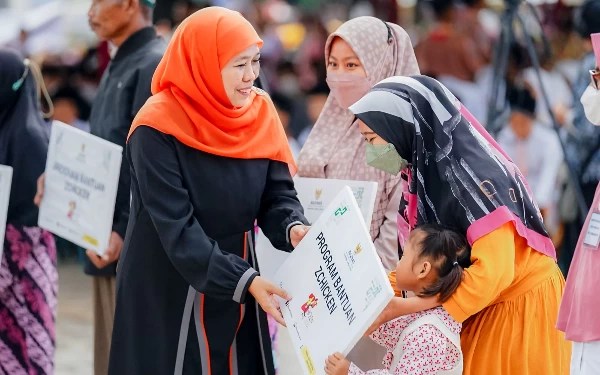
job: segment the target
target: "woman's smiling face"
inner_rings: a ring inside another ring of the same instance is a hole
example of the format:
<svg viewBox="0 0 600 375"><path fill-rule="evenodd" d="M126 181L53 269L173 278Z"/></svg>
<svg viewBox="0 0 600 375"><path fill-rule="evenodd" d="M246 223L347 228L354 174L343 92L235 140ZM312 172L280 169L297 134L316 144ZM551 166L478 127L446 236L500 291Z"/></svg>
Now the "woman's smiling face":
<svg viewBox="0 0 600 375"><path fill-rule="evenodd" d="M258 77L260 70L260 51L258 45L252 45L231 59L221 70L222 79L225 92L232 106L236 108L243 107L246 103L252 91L252 87L254 82Z"/></svg>

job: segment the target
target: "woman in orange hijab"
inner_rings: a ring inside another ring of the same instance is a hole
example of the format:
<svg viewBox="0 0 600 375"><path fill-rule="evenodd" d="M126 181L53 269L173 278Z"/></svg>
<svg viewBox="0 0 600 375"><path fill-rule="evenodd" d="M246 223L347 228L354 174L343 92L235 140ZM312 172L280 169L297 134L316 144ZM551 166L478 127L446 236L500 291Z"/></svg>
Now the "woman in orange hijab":
<svg viewBox="0 0 600 375"><path fill-rule="evenodd" d="M292 179L295 167L285 134L270 98L252 85L259 72L259 52L262 42L253 28L239 13L213 6L197 12L179 25L153 78L152 96L138 113L129 134L127 154L131 170L132 199L130 220L118 271L116 311L109 369L110 375L163 375L171 374L234 375L274 374L265 310L282 323L281 314L271 301L273 293L287 299L285 292L258 275L251 233L255 219L273 244L282 250L291 251L308 230Z"/></svg>

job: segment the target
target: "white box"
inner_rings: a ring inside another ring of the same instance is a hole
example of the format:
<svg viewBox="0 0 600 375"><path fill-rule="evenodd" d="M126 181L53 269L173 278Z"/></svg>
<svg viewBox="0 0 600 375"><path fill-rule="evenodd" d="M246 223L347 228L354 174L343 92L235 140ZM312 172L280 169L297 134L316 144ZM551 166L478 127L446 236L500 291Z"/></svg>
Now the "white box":
<svg viewBox="0 0 600 375"><path fill-rule="evenodd" d="M324 375L325 359L336 351L346 356L395 295L373 244L362 214L350 188L346 186L322 213L305 237L276 273L275 282L292 296L292 300L287 302L279 298L280 306L295 350L305 375Z"/></svg>

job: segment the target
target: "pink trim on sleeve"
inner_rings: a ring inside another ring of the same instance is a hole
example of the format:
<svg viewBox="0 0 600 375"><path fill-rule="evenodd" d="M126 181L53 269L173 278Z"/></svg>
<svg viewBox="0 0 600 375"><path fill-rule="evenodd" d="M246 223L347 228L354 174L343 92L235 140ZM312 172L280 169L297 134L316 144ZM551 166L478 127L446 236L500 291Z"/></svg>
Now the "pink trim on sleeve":
<svg viewBox="0 0 600 375"><path fill-rule="evenodd" d="M525 226L521 220L505 206L501 206L489 214L475 221L467 230L467 238L471 246L477 240L497 229L504 224L512 221L519 235L527 240L528 245L535 250L540 252L552 258L556 261L556 252L553 244L550 238L543 235Z"/></svg>

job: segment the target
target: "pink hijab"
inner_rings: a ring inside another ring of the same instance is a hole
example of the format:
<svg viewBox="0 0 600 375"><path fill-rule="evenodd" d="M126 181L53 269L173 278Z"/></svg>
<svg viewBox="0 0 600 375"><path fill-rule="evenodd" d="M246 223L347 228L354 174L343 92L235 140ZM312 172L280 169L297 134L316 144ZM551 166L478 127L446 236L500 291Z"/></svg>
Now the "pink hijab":
<svg viewBox="0 0 600 375"><path fill-rule="evenodd" d="M400 178L366 165L366 148L353 114L347 109L340 107L332 95L330 95L300 154L298 162L298 175L303 177L369 181L379 182L378 191L371 226L371 235L374 240L379 233L389 201L390 194ZM325 48L326 62L328 61L332 40L338 36L348 43L362 63L367 75L373 83L392 76L407 76L420 74L411 41L406 31L397 25L388 23L393 35L394 44L388 45L388 30L383 21L373 17L358 17L345 23L329 36Z"/></svg>

